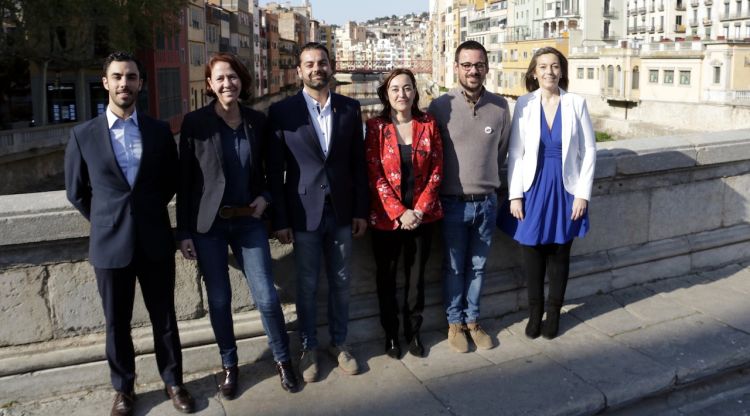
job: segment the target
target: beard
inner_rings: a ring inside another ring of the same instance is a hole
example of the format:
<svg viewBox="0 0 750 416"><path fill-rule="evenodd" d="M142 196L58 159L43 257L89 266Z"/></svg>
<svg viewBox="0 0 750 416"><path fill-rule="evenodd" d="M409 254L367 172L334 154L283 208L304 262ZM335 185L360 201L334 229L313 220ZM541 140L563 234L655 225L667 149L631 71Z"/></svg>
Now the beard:
<svg viewBox="0 0 750 416"><path fill-rule="evenodd" d="M477 76L471 77L467 75L463 80L460 76L459 79L459 83L464 90L471 92L477 92L481 90L483 86L484 81L481 76ZM476 86L469 83L473 81L476 82Z"/></svg>
<svg viewBox="0 0 750 416"><path fill-rule="evenodd" d="M118 92L118 93L111 97L111 102L118 107L123 109L127 109L133 106L137 98L137 92L135 92L130 89L125 89ZM118 95L120 93L125 93L126 91L129 95L128 97L124 98Z"/></svg>
<svg viewBox="0 0 750 416"><path fill-rule="evenodd" d="M329 85L330 77L326 72L318 72L316 73L311 73L308 78L303 78L303 84L307 87L316 90L320 90L325 88ZM313 79L313 76L319 76L321 79Z"/></svg>

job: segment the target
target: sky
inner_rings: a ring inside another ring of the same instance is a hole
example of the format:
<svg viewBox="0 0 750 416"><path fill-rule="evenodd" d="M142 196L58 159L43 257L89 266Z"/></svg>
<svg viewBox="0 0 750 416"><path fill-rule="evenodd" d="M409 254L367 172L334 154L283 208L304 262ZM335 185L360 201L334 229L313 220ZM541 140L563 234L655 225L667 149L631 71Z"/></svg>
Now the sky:
<svg viewBox="0 0 750 416"><path fill-rule="evenodd" d="M429 0L423 0L311 0L313 16L316 20L323 21L327 24L333 24L342 25L347 21L354 20L352 21L363 22L373 18L395 15L399 16L413 12L421 13L429 10ZM298 6L302 4L303 0L288 0L292 6ZM271 1L267 0L259 0L260 7ZM278 0L277 3L283 4L287 1Z"/></svg>

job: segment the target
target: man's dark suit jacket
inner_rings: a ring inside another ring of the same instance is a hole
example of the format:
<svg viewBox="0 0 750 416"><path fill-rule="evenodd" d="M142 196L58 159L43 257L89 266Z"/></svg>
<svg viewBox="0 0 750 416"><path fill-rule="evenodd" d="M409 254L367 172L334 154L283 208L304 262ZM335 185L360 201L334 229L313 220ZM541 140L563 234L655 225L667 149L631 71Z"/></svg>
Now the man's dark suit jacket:
<svg viewBox="0 0 750 416"><path fill-rule="evenodd" d="M175 248L167 206L176 191L177 163L176 143L167 124L138 113L138 123L142 141L142 155L139 169L133 188L129 185L116 159L111 142L106 115L102 115L76 126L71 131L65 155L65 177L67 198L91 224L89 248L89 259L94 268L113 269L127 267L131 262L136 244L140 244L149 257L155 260L173 257Z"/></svg>
<svg viewBox="0 0 750 416"><path fill-rule="evenodd" d="M219 210L225 187L225 178L223 168L223 150L221 140L220 125L221 121L214 108L215 100L202 108L187 114L183 120L180 136L180 174L177 199L177 221L178 239L187 239L195 232L205 233L210 229ZM268 132L266 116L261 113L244 106L240 106L246 135L250 141L251 160L250 191L253 197L262 195L270 202L271 197L266 184L263 162Z"/></svg>
<svg viewBox="0 0 750 416"><path fill-rule="evenodd" d="M273 200L273 230L292 228L297 231L315 231L321 222L324 205L325 195L329 191L338 226L351 225L353 218L367 219L369 205L368 186L365 159L362 119L359 102L344 96L332 93L330 98L333 112L331 135L328 156L323 153L304 98L301 92L271 106L269 116L273 132L269 149L268 178Z"/></svg>

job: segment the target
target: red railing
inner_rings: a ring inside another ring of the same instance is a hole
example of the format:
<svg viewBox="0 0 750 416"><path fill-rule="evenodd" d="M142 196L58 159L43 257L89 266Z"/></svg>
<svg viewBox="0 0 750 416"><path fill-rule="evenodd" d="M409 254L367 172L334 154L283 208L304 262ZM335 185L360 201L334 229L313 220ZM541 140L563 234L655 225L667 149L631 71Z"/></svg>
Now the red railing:
<svg viewBox="0 0 750 416"><path fill-rule="evenodd" d="M432 73L432 62L429 60L408 60L404 61L366 60L346 61L348 60L336 60L336 72L343 73L374 73L387 72L393 69L400 68L407 68L411 70L415 73Z"/></svg>

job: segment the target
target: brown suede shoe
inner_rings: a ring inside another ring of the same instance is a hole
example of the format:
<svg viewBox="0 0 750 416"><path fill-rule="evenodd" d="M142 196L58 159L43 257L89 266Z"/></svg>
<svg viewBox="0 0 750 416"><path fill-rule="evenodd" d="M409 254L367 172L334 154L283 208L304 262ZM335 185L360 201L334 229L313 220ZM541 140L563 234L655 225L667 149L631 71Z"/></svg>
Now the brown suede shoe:
<svg viewBox="0 0 750 416"><path fill-rule="evenodd" d="M492 339L481 327L478 323L468 323L467 326L468 332L473 341L478 348L487 350L494 347L494 343Z"/></svg>
<svg viewBox="0 0 750 416"><path fill-rule="evenodd" d="M455 351L460 353L464 353L468 352L468 341L464 332L464 328L463 324L457 323L455 324L449 324L448 337L448 341L451 348Z"/></svg>

